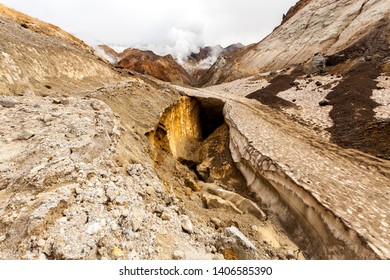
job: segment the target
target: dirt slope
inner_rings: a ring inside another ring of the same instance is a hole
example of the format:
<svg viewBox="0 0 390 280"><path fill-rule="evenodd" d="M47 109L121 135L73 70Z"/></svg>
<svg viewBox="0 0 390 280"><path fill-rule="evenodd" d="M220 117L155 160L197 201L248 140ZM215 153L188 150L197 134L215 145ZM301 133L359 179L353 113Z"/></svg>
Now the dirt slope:
<svg viewBox="0 0 390 280"><path fill-rule="evenodd" d="M21 94L32 91L36 93L49 92L54 93L58 90L85 90L104 83L96 77L105 76L109 79L120 81L121 77L107 64L100 59L89 46L53 25L47 24L0 5L0 92L5 93L16 93Z"/></svg>

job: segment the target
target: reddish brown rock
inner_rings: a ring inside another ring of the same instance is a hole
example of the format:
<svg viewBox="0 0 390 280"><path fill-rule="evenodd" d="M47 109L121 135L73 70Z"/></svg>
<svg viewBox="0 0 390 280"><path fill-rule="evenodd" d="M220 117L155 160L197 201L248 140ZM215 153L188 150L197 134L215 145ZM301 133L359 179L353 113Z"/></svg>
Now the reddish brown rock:
<svg viewBox="0 0 390 280"><path fill-rule="evenodd" d="M184 68L179 65L173 58L171 55L161 56L157 55L151 51L144 51L137 49L127 49L121 54L121 58L118 65L127 69L133 70L142 74L146 74L167 82L171 82L181 84L186 84L188 85L193 84L191 78Z"/></svg>

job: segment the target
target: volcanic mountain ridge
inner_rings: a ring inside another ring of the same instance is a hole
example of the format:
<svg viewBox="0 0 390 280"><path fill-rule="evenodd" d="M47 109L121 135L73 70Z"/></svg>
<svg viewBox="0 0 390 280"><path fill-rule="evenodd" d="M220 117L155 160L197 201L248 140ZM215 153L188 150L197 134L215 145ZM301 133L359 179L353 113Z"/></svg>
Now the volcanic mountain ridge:
<svg viewBox="0 0 390 280"><path fill-rule="evenodd" d="M220 46L207 46L199 49L199 52L195 53L190 53L186 59L179 63L170 55L162 56L156 54L151 51L143 50L132 48L127 49L120 53L117 52L112 48L106 45L100 45L95 48L99 54L115 65L138 72L142 74L146 74L163 81L181 84L192 85L196 86L204 74L218 58L220 56L226 55L239 49L245 47L241 44L237 43L224 48Z"/></svg>

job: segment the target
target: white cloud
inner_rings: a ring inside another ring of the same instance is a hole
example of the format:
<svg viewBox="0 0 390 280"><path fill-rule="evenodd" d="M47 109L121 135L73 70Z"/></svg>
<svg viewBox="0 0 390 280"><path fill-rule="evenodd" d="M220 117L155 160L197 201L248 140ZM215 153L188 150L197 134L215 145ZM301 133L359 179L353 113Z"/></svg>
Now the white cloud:
<svg viewBox="0 0 390 280"><path fill-rule="evenodd" d="M153 50L161 54L171 53L179 59L189 52L194 51L205 45L215 45L220 44L224 46L238 42L245 44L258 42L278 25L282 18L282 14L287 12L288 8L295 4L297 0L193 0L188 1L170 0L161 1L157 0L128 1L124 0L58 0L54 1L50 0L1 0L4 4L45 21L52 23L77 36L92 45L101 44L107 44L124 47L138 45L146 45Z"/></svg>

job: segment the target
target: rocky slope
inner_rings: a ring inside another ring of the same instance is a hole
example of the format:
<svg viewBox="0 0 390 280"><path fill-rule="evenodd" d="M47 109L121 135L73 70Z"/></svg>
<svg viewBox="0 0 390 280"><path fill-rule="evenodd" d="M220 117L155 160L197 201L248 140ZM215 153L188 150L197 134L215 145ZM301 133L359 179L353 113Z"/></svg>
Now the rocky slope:
<svg viewBox="0 0 390 280"><path fill-rule="evenodd" d="M388 32L390 7L387 0L364 0L354 1L350 0L334 1L327 0L315 1L306 1L301 1L288 13L282 24L278 27L268 36L260 42L245 49L229 57L219 59L210 70L207 79L203 80L203 85L210 85L249 76L261 72L278 70L307 62L318 52L326 56L332 56L350 48L359 49L362 53L354 57L344 54L349 60L358 59L365 53L370 56L364 45L375 46L387 51L387 55L376 58L381 65L389 65L388 48L389 39ZM376 37L382 37L386 40L379 45L372 40ZM344 73L345 69L341 68L338 73ZM329 63L334 64L335 59L331 59ZM366 45L367 40L371 41Z"/></svg>
<svg viewBox="0 0 390 280"><path fill-rule="evenodd" d="M294 242L296 242L307 258L344 259L364 259L389 258L390 248L388 242L389 212L388 205L390 165L388 160L381 160L355 150L345 150L331 143L327 134L318 127L314 128L309 114L304 121L303 114L297 107L288 117L254 100L248 100L243 91L246 87L260 88L268 83L259 79L254 81L248 80L205 89L179 88L191 96L199 98L218 98L226 102L223 109L224 120L229 126L229 147L235 164L245 178L250 190L269 215L275 215ZM295 89L284 93L284 97L290 95L299 98L299 94L309 95L312 87L308 84L305 92L297 93ZM306 114L311 106L318 119L317 124L321 124L323 117L319 116L311 102L302 97L301 102L309 102L305 106Z"/></svg>
<svg viewBox="0 0 390 280"><path fill-rule="evenodd" d="M286 16L281 26L261 42L217 61L207 74L209 84L221 83L204 89L180 88L192 96L225 100L224 113L225 122L229 125L230 149L235 164L245 178L250 189L269 212L277 216L285 229L304 252L306 257L321 258L369 258L389 259L388 227L390 222L388 213L390 136L389 31L389 7L385 1L300 1ZM311 15L311 19L303 27L301 19ZM227 80L235 80L228 83L222 83Z"/></svg>
<svg viewBox="0 0 390 280"><path fill-rule="evenodd" d="M301 1L289 11L281 25L262 41L224 58L220 58L205 75L203 83L208 85L257 74L261 78L261 72L268 72L268 85L247 95L248 99L254 99L263 104L286 111L295 112L297 98L292 95L288 99L284 92L296 88L298 93L302 87L301 81L308 83L314 81L309 75L318 74L326 76L331 80L336 76L342 79L338 82L323 84L318 79L315 83L322 93L322 99L316 103L329 110L326 117L332 119L332 125L325 127L331 136L332 141L342 147L357 149L388 160L390 154L389 147L389 136L390 129L388 118L377 117L376 110L382 111L387 105L387 99L375 99L376 90L382 96L386 95L387 88L379 85L384 76L389 75L390 51L389 52L390 32L389 16L390 8L386 1L377 0L361 1L324 1Z"/></svg>
<svg viewBox="0 0 390 280"><path fill-rule="evenodd" d="M119 72L86 48L71 44L68 40L49 35L38 28L34 31L21 27L16 19L10 19L7 13L0 14L2 32L0 68L4 70L0 101L0 259L386 259L390 258L389 231L389 196L390 176L389 151L390 87L386 61L388 54L387 24L380 20L374 32L362 37L349 47L328 55L316 55L297 67L259 73L251 77L203 89L171 85L142 75ZM285 22L267 38L272 38L306 9L320 2L325 6L316 6L324 15L330 1L303 1L285 17ZM367 1L361 12L374 6L380 8L383 1ZM237 51L232 57L239 57L247 52L248 48ZM43 57L47 48L50 60Z"/></svg>
<svg viewBox="0 0 390 280"><path fill-rule="evenodd" d="M0 5L0 11L1 15L0 30L1 41L0 48L0 92L5 93L21 93L32 91L37 93L52 92L66 88L68 90L74 89L83 90L103 84L97 77L106 76L115 80L120 80L120 75L111 70L111 67L94 55L94 50L81 41L54 26L29 17Z"/></svg>
<svg viewBox="0 0 390 280"><path fill-rule="evenodd" d="M206 102L204 106L199 101L183 96L169 86L139 75L126 76L126 72L119 73L85 46L51 34L43 23L3 7L0 16L1 40L0 143L0 259L251 259L262 258L271 259L304 258L299 249L273 220L264 220L266 214L254 203L249 200L239 171L234 167L228 147L228 129L223 124L220 102ZM19 19L34 24L34 30L20 25ZM210 125L216 115L220 121ZM240 186L241 194L233 191ZM202 163L201 167L193 169L197 163ZM66 37L66 33L52 27ZM201 112L206 112L209 117L205 118Z"/></svg>

